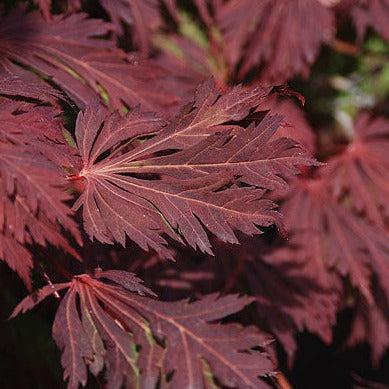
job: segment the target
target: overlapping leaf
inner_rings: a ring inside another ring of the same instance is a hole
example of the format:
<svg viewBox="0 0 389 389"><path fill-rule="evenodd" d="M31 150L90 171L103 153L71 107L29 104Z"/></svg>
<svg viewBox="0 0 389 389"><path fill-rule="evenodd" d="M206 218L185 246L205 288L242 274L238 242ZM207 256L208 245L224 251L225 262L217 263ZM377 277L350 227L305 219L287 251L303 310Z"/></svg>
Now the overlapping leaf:
<svg viewBox="0 0 389 389"><path fill-rule="evenodd" d="M337 313L341 306L343 292L340 278L333 274L331 282L324 286L317 274L317 268L314 261L305 257L304 250L298 251L296 247L289 247L286 242L283 246L266 243L266 237L240 238L240 245L224 244L214 238L213 243L216 259L199 253L193 254L190 249L178 250L175 255L176 262L163 260L153 253L134 253L133 249L114 250L111 254L115 261L131 271L135 271L165 300L176 301L189 295L198 296L217 292L232 293L245 290L256 299L255 309L242 318L259 323L272 333L283 347L288 357L288 362L292 364L297 348L296 338L301 332L308 331L320 337L323 342L330 344L332 340L332 331L336 321ZM137 259L128 262L128 253L132 254Z"/></svg>
<svg viewBox="0 0 389 389"><path fill-rule="evenodd" d="M135 111L122 119L117 115L106 116L102 110L90 108L79 115L76 132L77 142L83 162L79 177L85 180L85 189L75 206L83 206L85 228L90 236L104 242L118 241L124 244L126 234L144 249L152 248L167 256L163 233L179 241L183 238L188 244L205 252L211 252L206 229L224 241L237 242L233 231L238 230L250 235L260 232L256 226L267 226L276 222L278 217L271 202L262 198L264 191L286 185L284 179L298 173L297 166L312 162L294 142L286 139L271 140L281 121L281 117L268 115L257 125L251 124L246 129L232 122L239 121L269 93L267 89L256 88L247 90L238 87L221 96L210 84L206 84L198 91L197 99L178 116L160 130L160 121L152 116ZM159 130L158 134L143 142L137 144L137 137L154 134Z"/></svg>
<svg viewBox="0 0 389 389"><path fill-rule="evenodd" d="M282 211L285 216L285 223L291 235L291 243L303 249L301 251L307 260L316 262L317 277L328 284L328 268L334 268L343 276L348 275L353 285L358 288L368 301L372 302L372 295L371 286L372 274L375 274L386 294L389 298L389 291L386 280L389 274L389 246L386 232L382 229L370 224L348 211L342 204L338 204L329 192L329 180L325 178L309 180L297 180L286 202L282 207ZM294 223L297 217L300 223Z"/></svg>
<svg viewBox="0 0 389 389"><path fill-rule="evenodd" d="M357 213L366 215L371 221L382 227L386 226L389 220L389 121L384 118L372 118L367 114L362 114L355 123L353 139L344 151L330 160L328 167L328 173L331 177L332 184L336 197L342 199L346 197L350 200Z"/></svg>
<svg viewBox="0 0 389 389"><path fill-rule="evenodd" d="M234 68L241 61L240 77L244 77L251 70L255 67L263 66L262 79L271 82L282 82L297 74L307 75L311 66L317 55L321 44L329 41L334 33L333 18L332 12L317 0L266 0L262 1L242 0L231 0L217 10L217 19L223 34L226 47L226 54L230 63Z"/></svg>
<svg viewBox="0 0 389 389"><path fill-rule="evenodd" d="M71 283L45 287L22 301L14 311L13 316L30 309L49 295L64 288L69 288L58 309L53 326L53 337L62 351L62 362L69 388L77 388L80 384L85 385L87 378L87 368L96 376L105 368L108 387L119 387L123 384L153 389L161 376L163 381L172 373L172 378L168 378L171 386L183 388L204 388L204 363L208 364L219 382L230 387L243 388L264 388L268 386L258 377L272 373L273 365L267 352L270 338L251 327L243 327L236 324L221 325L214 322L243 309L251 302L251 298L232 295L221 297L209 295L196 302L181 301L174 303L160 302L149 297L152 293L131 273L116 271L100 272L95 279L87 275L76 276Z"/></svg>
<svg viewBox="0 0 389 389"><path fill-rule="evenodd" d="M385 229L387 221L387 204L386 171L387 159L386 150L388 125L384 118L373 118L363 113L356 122L352 141L343 151L329 160L327 165L316 171L316 178L294 180L281 209L288 233L288 241L286 245L270 253L267 260L277 265L280 259L296 264L300 261L306 265L316 283L327 289L331 289L341 295L341 290L334 272L342 276L348 276L354 286L359 289L361 304L357 303L357 310L351 342L367 341L371 344L375 363L377 363L387 345L386 337L375 337L373 320L380 329L386 328L388 323L383 312L389 300L387 281L389 277L389 252L388 235ZM325 340L325 335L311 327L311 331L316 332ZM278 321L273 320L272 326Z"/></svg>
<svg viewBox="0 0 389 389"><path fill-rule="evenodd" d="M53 115L56 110L46 107L38 107L32 108L32 104L24 104L20 102L9 101L1 103L0 116L0 196L1 200L0 211L0 256L22 277L26 284L30 286L29 271L32 266L32 257L25 246L33 243L37 243L44 246L49 243L62 248L75 256L78 256L61 234L61 228L66 229L80 242L80 237L75 223L70 217L72 212L64 203L71 198L63 189L64 181L64 175L56 164L47 158L51 156L59 162L70 161L70 157L64 151L61 158L61 128L57 120Z"/></svg>
<svg viewBox="0 0 389 389"><path fill-rule="evenodd" d="M158 82L166 75L157 65L153 65L140 61L136 58L130 59L127 54L116 48L112 42L102 38L108 34L112 28L110 24L98 19L88 19L86 15L79 13L65 17L56 15L49 21L45 21L37 14L23 15L19 12L15 11L9 15L1 17L0 37L0 66L9 59L19 62L32 68L51 79L81 106L85 106L95 99L96 94L101 96L111 107L122 109L123 105L132 107L141 104L147 109L155 109L166 108L177 102L176 96L165 88Z"/></svg>
<svg viewBox="0 0 389 389"><path fill-rule="evenodd" d="M270 88L224 88L230 81L258 79L279 83L298 75L307 75L322 45L334 37L334 5L349 12L355 23L360 41L370 26L388 40L389 0L195 0L188 2L169 0L100 0L111 23L71 12L80 9L80 0L57 0L53 9L70 16L50 14L51 0L33 0L44 16L14 12L0 18L0 256L31 286L29 274L33 261L31 246L53 244L77 256L63 235L65 229L79 242L79 234L66 204L70 198L64 188L64 167L68 178L81 193L75 207L83 207L85 229L91 238L107 243L126 243L127 236L143 248L157 251L146 263L144 254L136 256L148 278L165 291L180 289L181 294L250 289L256 301L259 321L267 325L292 357L296 347L294 335L306 328L329 343L342 288L337 284L341 276L351 281L356 313L349 343L370 342L376 365L388 346L389 256L388 232L389 206L388 120L363 115L357 120L350 144L313 177L296 180L283 198L289 241L265 256L263 244L249 244L219 251L221 262L175 267L163 260L175 250L167 247L168 237L211 254L211 233L224 242L245 241L236 231L252 236L280 219L267 192L288 187L287 180L312 161L301 150L314 151L314 138L301 112L288 102L270 94ZM272 371L267 353L262 351L268 340L254 329L213 323L253 301L248 298L207 296L195 302L162 303L153 299L153 294L132 274L106 270L93 277L84 274L67 283L47 286L18 306L17 312L30 309L49 295L68 288L56 316L52 334L63 353L64 374L71 388L86 384L88 374L106 374L108 387L149 387L162 386L202 388L212 381L228 387L266 387L257 377ZM63 140L63 125L57 100L68 94L84 110L78 117L76 135L79 156ZM212 75L227 92L223 95L208 83L198 90L192 102L179 108L179 101L187 99L195 84ZM137 54L129 55L115 47L111 34L128 48L136 47L143 57L156 54L153 60L140 60ZM99 95L106 105L121 112L113 114L93 101ZM155 42L159 48L170 49L177 57L151 50ZM142 110L146 109L167 117L166 121ZM194 21L180 6L199 17ZM302 149L284 135L302 144ZM148 266L158 262L152 272ZM171 117L180 108L179 116Z"/></svg>
<svg viewBox="0 0 389 389"><path fill-rule="evenodd" d="M306 320L305 324L309 330L319 335L324 341L328 342L338 305L337 299L344 293L337 277L348 277L354 287L358 289L361 303L356 304L357 313L351 337L350 344L366 341L372 345L373 361L377 364L387 346L386 336L380 336L377 331L386 331L388 320L384 313L389 301L389 291L387 281L389 277L389 246L387 232L381 227L372 224L354 213L331 194L331 178L325 174L322 178L295 180L281 208L288 233L288 240L285 246L274 250L267 255L266 261L275 266L289 264L296 269L291 273L308 279L295 285L308 285L311 281L315 287L307 300L306 312L309 317L295 315L299 312L293 310L293 302L287 310L291 309L291 317L298 326ZM289 332L277 327L277 323L283 324L274 317L270 325L286 346L287 352L292 356L294 344ZM297 289L289 296L299 302L299 293ZM265 289L271 294L277 293L275 286ZM282 272L270 274L282 277L287 273L285 268ZM281 293L276 299L278 308L282 299ZM286 281L293 287L293 276ZM313 305L319 310L313 314ZM306 269L299 273L301 266ZM314 298L316 303L312 304ZM267 311L262 307L262 311Z"/></svg>

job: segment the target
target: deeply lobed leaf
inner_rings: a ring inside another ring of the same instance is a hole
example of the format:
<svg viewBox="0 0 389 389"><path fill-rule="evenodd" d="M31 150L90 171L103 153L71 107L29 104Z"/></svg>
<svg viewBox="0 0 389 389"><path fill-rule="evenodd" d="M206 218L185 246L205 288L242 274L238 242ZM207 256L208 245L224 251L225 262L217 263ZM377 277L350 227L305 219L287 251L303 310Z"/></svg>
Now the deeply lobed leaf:
<svg viewBox="0 0 389 389"><path fill-rule="evenodd" d="M77 388L80 384L85 385L87 376L87 368L95 375L99 374L105 365L108 386L119 387L123 384L145 388L154 388L160 377L169 374L170 385L183 388L203 388L204 378L203 360L209 365L213 373L221 383L230 387L249 388L264 388L269 387L258 377L272 373L273 365L267 352L270 338L251 327L244 328L235 324L218 324L214 322L244 308L252 299L233 295L221 297L216 295L209 295L195 302L181 301L174 303L160 302L149 297L139 296L138 291L145 295L149 292L132 273L98 271L95 278L85 275L75 277L71 283L55 285L50 290L46 287L38 292L38 298L29 296L20 303L12 316L31 308L50 294L67 286L70 288L61 302L54 321L53 332L54 339L62 350L62 362L69 388ZM103 283L101 279L109 279L113 284Z"/></svg>
<svg viewBox="0 0 389 389"><path fill-rule="evenodd" d="M280 83L297 74L307 75L311 65L317 56L320 45L330 40L334 32L333 16L331 11L317 0L266 0L262 1L242 0L230 0L217 9L217 19L223 34L226 45L226 55L230 63L234 68L241 60L240 77L244 77L255 67L262 66L264 69L260 78L271 83Z"/></svg>
<svg viewBox="0 0 389 389"><path fill-rule="evenodd" d="M389 147L389 121L383 117L373 118L366 114L362 114L356 121L354 128L355 133L352 140L344 151L330 160L327 170L335 196L341 200L348 196L356 213L365 215L374 223L385 228L389 220L389 157L387 151Z"/></svg>
<svg viewBox="0 0 389 389"><path fill-rule="evenodd" d="M116 114L108 115L102 109L91 107L79 115L76 132L77 142L83 162L79 177L85 180L85 189L74 207L83 206L84 223L89 236L108 243L116 240L124 245L126 234L144 249L152 248L165 256L171 255L164 247L167 241L159 235L164 234L180 241L185 240L188 244L205 252L212 253L206 229L224 241L237 242L234 229L249 235L259 233L257 226L268 226L277 222L278 216L271 201L263 198L265 191L285 186L285 179L298 173L298 166L313 163L296 143L286 139L273 139L282 117L267 115L256 125L252 124L245 128L237 124L269 93L268 89L255 88L246 90L238 86L222 96L207 83L197 93L196 100L179 115L161 128L161 121L149 114L133 111L124 119Z"/></svg>
<svg viewBox="0 0 389 389"><path fill-rule="evenodd" d="M103 38L112 30L112 25L98 19L89 19L86 14L79 13L68 16L53 16L51 20L45 21L36 13L24 15L16 10L9 14L1 17L0 38L0 66L7 66L10 59L33 69L53 81L73 99L79 106L84 107L99 96L110 106L119 110L126 106L131 107L141 104L144 108L157 110L163 108L167 109L178 100L176 96L168 90L159 82L166 75L158 66L141 61L135 57L131 59L127 54L116 48L113 42ZM14 67L13 72L17 74L25 71L19 67Z"/></svg>
<svg viewBox="0 0 389 389"><path fill-rule="evenodd" d="M51 107L35 106L29 103L1 100L0 105L0 194L1 198L0 209L0 255L19 275L23 279L27 286L31 286L29 273L32 267L32 256L26 246L35 243L45 246L49 243L63 249L78 258L78 254L70 245L62 234L62 230L67 230L81 244L81 239L76 223L71 219L72 211L65 203L71 198L64 190L65 183L64 174L61 167L71 163L71 154L65 145L61 130L61 125L55 115L56 111Z"/></svg>

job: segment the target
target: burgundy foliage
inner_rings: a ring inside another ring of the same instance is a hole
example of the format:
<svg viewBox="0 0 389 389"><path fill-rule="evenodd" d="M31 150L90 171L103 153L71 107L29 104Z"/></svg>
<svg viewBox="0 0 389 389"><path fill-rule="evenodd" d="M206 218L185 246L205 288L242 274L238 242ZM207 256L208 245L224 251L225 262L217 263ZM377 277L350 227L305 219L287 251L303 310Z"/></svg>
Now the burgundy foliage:
<svg viewBox="0 0 389 389"><path fill-rule="evenodd" d="M9 61L16 61L45 75L66 92L81 107L88 105L95 97L97 92L101 94L107 104L112 108L119 109L124 106L130 107L141 105L146 109L152 109L157 110L177 102L177 97L168 91L161 85L157 88L158 83L164 75L162 69L150 64L144 64L135 57L131 58L124 52L115 47L113 42L100 38L111 31L112 25L101 20L87 18L86 14L80 13L67 16L54 16L48 21L41 20L38 14L32 14L24 15L16 10L1 19L0 34L3 38L0 42L0 52L1 56L0 65L9 71ZM19 75L19 67L14 67L10 70L12 74Z"/></svg>
<svg viewBox="0 0 389 389"><path fill-rule="evenodd" d="M192 104L185 107L177 117L165 124L154 116L134 110L123 118L116 114L105 116L104 111L91 107L78 116L76 131L77 142L83 165L78 177L85 180L85 188L75 207L82 205L85 227L90 237L106 243L117 241L125 245L125 234L145 249L150 247L164 255L168 255L162 247L167 243L159 234L164 234L180 241L184 240L193 247L210 253L211 249L204 226L221 240L233 243L238 242L232 230L238 230L250 235L260 232L256 226L268 226L276 222L278 217L271 202L263 198L264 190L286 185L284 180L297 172L296 166L311 163L298 146L283 138L270 140L280 124L280 117L266 115L258 125L245 128L227 122L233 120L237 122L246 116L249 109L267 96L268 89L256 88L249 90L236 87L222 96L212 87L207 84L200 87ZM137 146L136 139L147 134L149 138ZM100 156L108 150L112 151L105 159Z"/></svg>
<svg viewBox="0 0 389 389"><path fill-rule="evenodd" d="M317 0L299 0L291 2L287 0L266 1L236 0L228 2L218 10L217 15L221 30L226 42L226 51L228 60L231 66L236 66L240 61L239 78L244 77L253 66L263 66L263 71L261 77L266 83L281 83L296 74L306 75L317 55L321 44L330 40L334 32L333 17L331 11ZM305 39L299 39L303 34Z"/></svg>
<svg viewBox="0 0 389 389"><path fill-rule="evenodd" d="M333 44L339 14L353 19L360 41L370 26L388 40L389 6L387 0L356 1L282 0L194 0L191 9L207 43L196 40L183 26L188 22L179 2L172 0L100 0L97 4L102 18L90 17L90 9L80 0L55 1L41 0L0 12L0 259L17 273L31 293L15 309L12 317L30 310L51 295L60 301L53 325L53 337L62 354L63 377L71 389L83 386L94 376L110 388L253 388L283 387L272 342L281 344L292 366L297 347L296 336L306 330L330 345L338 313L349 304L354 314L348 346L364 342L371 344L373 362L377 365L389 346L389 119L362 111L354 124L351 138L321 163L317 161L316 136L291 90L273 87L298 76L307 76L323 44ZM31 276L45 260L59 272L41 277L49 284L42 286ZM46 252L61 252L54 258L47 258Z"/></svg>
<svg viewBox="0 0 389 389"><path fill-rule="evenodd" d="M264 388L268 387L258 379L259 375L268 374L273 370L273 364L266 350L270 339L253 327L244 328L236 324L217 325L214 321L239 311L254 299L231 295L222 297L215 295L207 295L197 302L179 301L172 303L160 302L145 296L155 295L147 288L131 273L119 271L97 271L97 280L87 275L76 276L71 283L47 286L22 301L12 315L16 315L21 311L25 312L49 295L65 288L69 288L58 309L53 326L53 338L63 351L64 378L69 380L69 388L77 388L79 384L85 385L87 378L87 367L94 375L98 375L105 365L108 387L119 387L124 383L133 387L154 388L158 382L160 369L167 372L174 372L171 384L176 387L202 388L207 379L205 375L205 360L209 364L218 380L226 385L232 385L244 388ZM113 285L100 281L100 279L111 281ZM141 351L137 353L136 344L141 346ZM77 301L80 305L81 313L77 308Z"/></svg>

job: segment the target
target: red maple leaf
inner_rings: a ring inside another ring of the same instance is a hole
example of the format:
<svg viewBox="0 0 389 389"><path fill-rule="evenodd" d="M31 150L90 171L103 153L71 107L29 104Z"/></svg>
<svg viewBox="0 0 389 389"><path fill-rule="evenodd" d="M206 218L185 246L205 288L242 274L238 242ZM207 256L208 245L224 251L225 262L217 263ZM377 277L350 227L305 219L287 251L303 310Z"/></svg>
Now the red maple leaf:
<svg viewBox="0 0 389 389"><path fill-rule="evenodd" d="M381 227L385 227L389 220L389 156L387 151L389 147L389 120L383 117L379 118L372 118L366 113L361 115L356 121L352 140L343 152L330 159L327 169L336 198L349 200L356 212L367 216L371 221Z"/></svg>
<svg viewBox="0 0 389 389"><path fill-rule="evenodd" d="M268 94L268 90L260 88L246 89L238 87L223 95L206 83L198 92L195 101L161 129L161 122L153 116L134 110L124 119L115 114L107 116L103 110L91 107L79 115L76 132L77 142L83 162L79 177L85 179L85 189L75 207L83 206L84 223L88 234L104 242L118 241L124 244L126 234L144 249L151 248L169 255L163 247L166 243L160 234L165 234L181 241L183 237L188 244L210 254L211 250L206 230L210 231L224 241L237 242L233 231L238 230L250 235L260 232L256 226L267 226L274 223L278 218L271 201L262 199L265 190L284 186L286 178L298 173L298 166L313 163L295 143L284 138L271 140L281 121L281 116L266 115L260 123L243 128L232 122L241 120ZM150 138L140 142L136 140L146 135Z"/></svg>
<svg viewBox="0 0 389 389"><path fill-rule="evenodd" d="M217 20L223 34L226 50L226 55L231 66L235 67L242 61L239 72L240 78L244 78L254 67L264 67L260 78L270 83L279 83L288 80L291 76L299 74L307 75L309 70L317 55L321 44L327 42L333 37L334 29L332 11L316 0L265 0L261 1L243 0L230 0L216 10Z"/></svg>
<svg viewBox="0 0 389 389"><path fill-rule="evenodd" d="M375 275L389 300L389 291L386 280L389 275L389 247L386 231L365 221L352 213L343 205L338 203L331 193L330 181L325 175L324 178L295 180L294 185L287 196L285 203L281 207L281 211L285 217L286 227L290 234L290 243L299 249L298 253L304 256L305 260L314 262L317 270L317 277L328 286L332 283L329 269L333 268L342 276L349 276L351 282L365 297L369 302L373 301L372 294L372 276ZM294 223L298 218L299 224Z"/></svg>
<svg viewBox="0 0 389 389"><path fill-rule="evenodd" d="M135 57L131 59L127 54L115 47L114 43L109 40L100 38L110 32L112 28L110 24L101 20L88 18L86 14L80 13L74 14L67 17L56 15L49 21L44 21L37 13L22 15L19 11L14 11L8 15L1 17L0 28L0 66L7 66L10 59L32 68L50 78L78 104L83 107L96 99L96 94L101 96L104 101L112 107L119 109L141 105L146 109L158 110L162 108L167 108L178 101L178 97L164 87L161 82L166 73L158 66L141 61ZM14 67L13 71L18 73L19 67Z"/></svg>
<svg viewBox="0 0 389 389"><path fill-rule="evenodd" d="M165 381L164 375L173 373L170 383L175 387L201 388L206 380L204 363L209 365L213 375L223 384L233 387L258 389L269 387L258 377L272 373L273 367L267 349L271 339L254 328L231 324L222 325L214 322L240 310L252 302L251 298L234 295L225 296L209 295L190 303L186 300L173 303L160 302L149 297L152 293L131 273L117 271L99 272L94 279L88 275L76 276L70 283L47 286L24 299L15 310L11 317L30 309L48 296L65 288L69 288L58 309L53 326L53 337L63 353L64 378L69 380L68 388L76 388L87 383L87 367L93 375L98 375L105 366L108 386L137 385L147 388L154 388L160 377Z"/></svg>
<svg viewBox="0 0 389 389"><path fill-rule="evenodd" d="M1 194L0 215L0 255L23 279L26 284L30 286L29 272L32 266L32 257L27 248L23 247L33 243L37 243L44 246L48 243L60 247L78 258L78 255L62 235L61 229L67 230L81 243L80 236L75 222L71 219L72 211L65 203L71 198L64 190L65 182L65 173L62 169L62 163L71 162L71 152L62 150L68 147L60 142L64 142L60 124L55 116L56 110L52 108L36 106L30 103L0 100L0 190Z"/></svg>

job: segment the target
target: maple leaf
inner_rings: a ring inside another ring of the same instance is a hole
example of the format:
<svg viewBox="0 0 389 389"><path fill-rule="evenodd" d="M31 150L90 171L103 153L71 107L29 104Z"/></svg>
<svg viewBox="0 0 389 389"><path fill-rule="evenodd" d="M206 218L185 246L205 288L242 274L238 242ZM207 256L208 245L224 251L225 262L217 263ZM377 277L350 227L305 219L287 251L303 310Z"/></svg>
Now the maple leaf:
<svg viewBox="0 0 389 389"><path fill-rule="evenodd" d="M327 169L327 173L330 177L335 196L341 199L345 197L350 200L357 213L364 214L374 223L384 228L389 220L389 157L387 151L389 147L389 120L383 117L373 118L366 113L356 119L353 138L345 150L341 153L330 159Z"/></svg>
<svg viewBox="0 0 389 389"><path fill-rule="evenodd" d="M262 198L265 191L286 185L285 179L299 172L297 166L313 163L295 143L284 138L270 141L281 121L281 117L268 115L257 125L249 125L246 129L230 122L242 119L269 91L261 88L246 89L239 87L234 88L228 93L221 95L208 83L198 90L195 102L160 130L160 121L153 116L135 110L123 119L116 114L105 116L104 111L91 107L79 115L77 122L76 137L83 163L79 176L85 180L85 189L74 207L83 206L84 223L89 236L108 243L115 241L124 244L126 234L144 249L150 247L166 256L170 255L164 248L166 241L159 235L164 233L180 242L183 237L190 246L199 247L201 251L212 253L205 228L224 241L237 242L233 230L238 230L250 235L260 232L256 226L267 226L277 222L278 216L271 201ZM136 139L147 134L156 135L137 145ZM122 143L135 145L122 153Z"/></svg>
<svg viewBox="0 0 389 389"><path fill-rule="evenodd" d="M375 274L389 299L389 291L386 280L389 275L389 249L386 231L376 226L370 224L353 214L343 205L337 203L336 199L332 197L328 177L314 179L297 179L280 209L285 218L285 225L290 234L290 243L297 247L306 260L315 262L318 279L329 286L328 269L333 268L342 276L348 275L352 284L364 295L368 302L372 302L371 281L372 275ZM299 220L298 226L294 221Z"/></svg>
<svg viewBox="0 0 389 389"><path fill-rule="evenodd" d="M46 242L63 248L73 255L78 257L77 253L70 246L60 233L60 226L69 231L76 237L79 243L81 243L76 225L70 217L72 211L63 203L70 198L59 186L61 177L55 165L38 153L34 153L26 147L0 143L0 172L1 194L1 223L0 230L3 235L4 253L4 258L14 270L19 269L18 273L29 286L29 279L25 277L32 264L30 256L18 255L22 250L15 242L12 246L9 240L12 236L20 244L28 244L35 242L45 246ZM13 264L20 260L20 267ZM11 260L12 251L16 256ZM26 263L26 267L22 267L22 263Z"/></svg>
<svg viewBox="0 0 389 389"><path fill-rule="evenodd" d="M0 128L0 141L17 145L24 145L29 147L33 150L42 154L49 160L59 166L64 168L68 173L73 172L79 162L79 158L76 154L76 150L68 144L65 138L68 134L63 124L61 115L62 113L61 109L57 106L40 105L22 100L4 99L1 103L0 118L2 125Z"/></svg>
<svg viewBox="0 0 389 389"><path fill-rule="evenodd" d="M114 108L121 109L125 106L132 107L141 104L145 109L156 110L169 107L179 101L178 97L165 89L160 80L166 75L157 65L141 61L135 57L131 58L125 53L115 47L112 41L100 38L111 32L111 25L101 20L87 18L87 15L80 13L74 14L67 17L56 15L49 21L44 21L38 13L23 15L17 10L1 18L0 37L0 67L10 59L32 68L51 79L73 99L79 106L84 107L96 98L96 94L101 96L104 101Z"/></svg>
<svg viewBox="0 0 389 389"><path fill-rule="evenodd" d="M255 67L261 66L264 68L261 76L262 80L271 83L280 83L298 74L307 75L309 70L317 55L321 44L329 41L333 35L334 29L332 11L316 0L266 0L262 1L242 0L232 0L217 8L216 13L217 20L223 35L226 48L225 52L231 66L235 67L242 61L238 77L243 78Z"/></svg>
<svg viewBox="0 0 389 389"><path fill-rule="evenodd" d="M220 325L214 322L243 309L252 302L251 298L234 295L225 296L209 295L191 303L187 300L172 303L160 302L149 297L152 293L131 273L120 271L98 271L95 278L85 275L76 276L70 283L47 286L24 299L16 308L11 317L30 309L49 295L64 288L69 288L58 309L53 326L53 337L62 351L62 363L64 367L64 377L69 380L68 388L77 388L79 384L86 385L88 367L93 375L99 375L105 365L108 385L118 387L125 383L153 389L161 375L174 373L169 383L174 387L187 388L202 388L204 380L204 361L210 366L212 373L221 383L230 387L249 388L264 388L268 386L258 377L272 373L274 366L267 351L271 339L253 327L245 327L235 324Z"/></svg>
<svg viewBox="0 0 389 389"><path fill-rule="evenodd" d="M343 294L342 286L339 278L334 275L331 285L322 285L317 277L317 269L313 261L307 261L295 248L285 244L269 244L263 236L240 238L240 245L231 245L218 242L214 238L213 245L216 259L198 253L194 255L190 249L175 251L175 262L164 260L154 253L131 253L137 260L128 262L128 249L116 250L111 255L115 260L115 264L121 263L130 271L136 271L164 300L175 301L188 295L199 296L216 292L233 293L244 290L255 299L255 320L270 331L283 347L288 357L288 364L292 365L297 346L295 337L303 331L308 331L316 335L328 345L332 340L332 331ZM254 319L254 315L250 315L250 320Z"/></svg>
<svg viewBox="0 0 389 389"><path fill-rule="evenodd" d="M61 234L62 228L70 232L79 244L82 244L76 223L71 219L72 212L66 203L71 198L63 189L66 182L61 168L46 157L53 154L59 163L70 159L64 151L61 159L60 142L64 140L60 130L59 122L55 116L56 110L50 107L38 106L12 101L5 101L0 104L0 233L0 255L20 276L30 288L29 272L32 266L32 257L28 250L22 246L37 243L44 246L48 243L62 248L77 258L78 254Z"/></svg>

